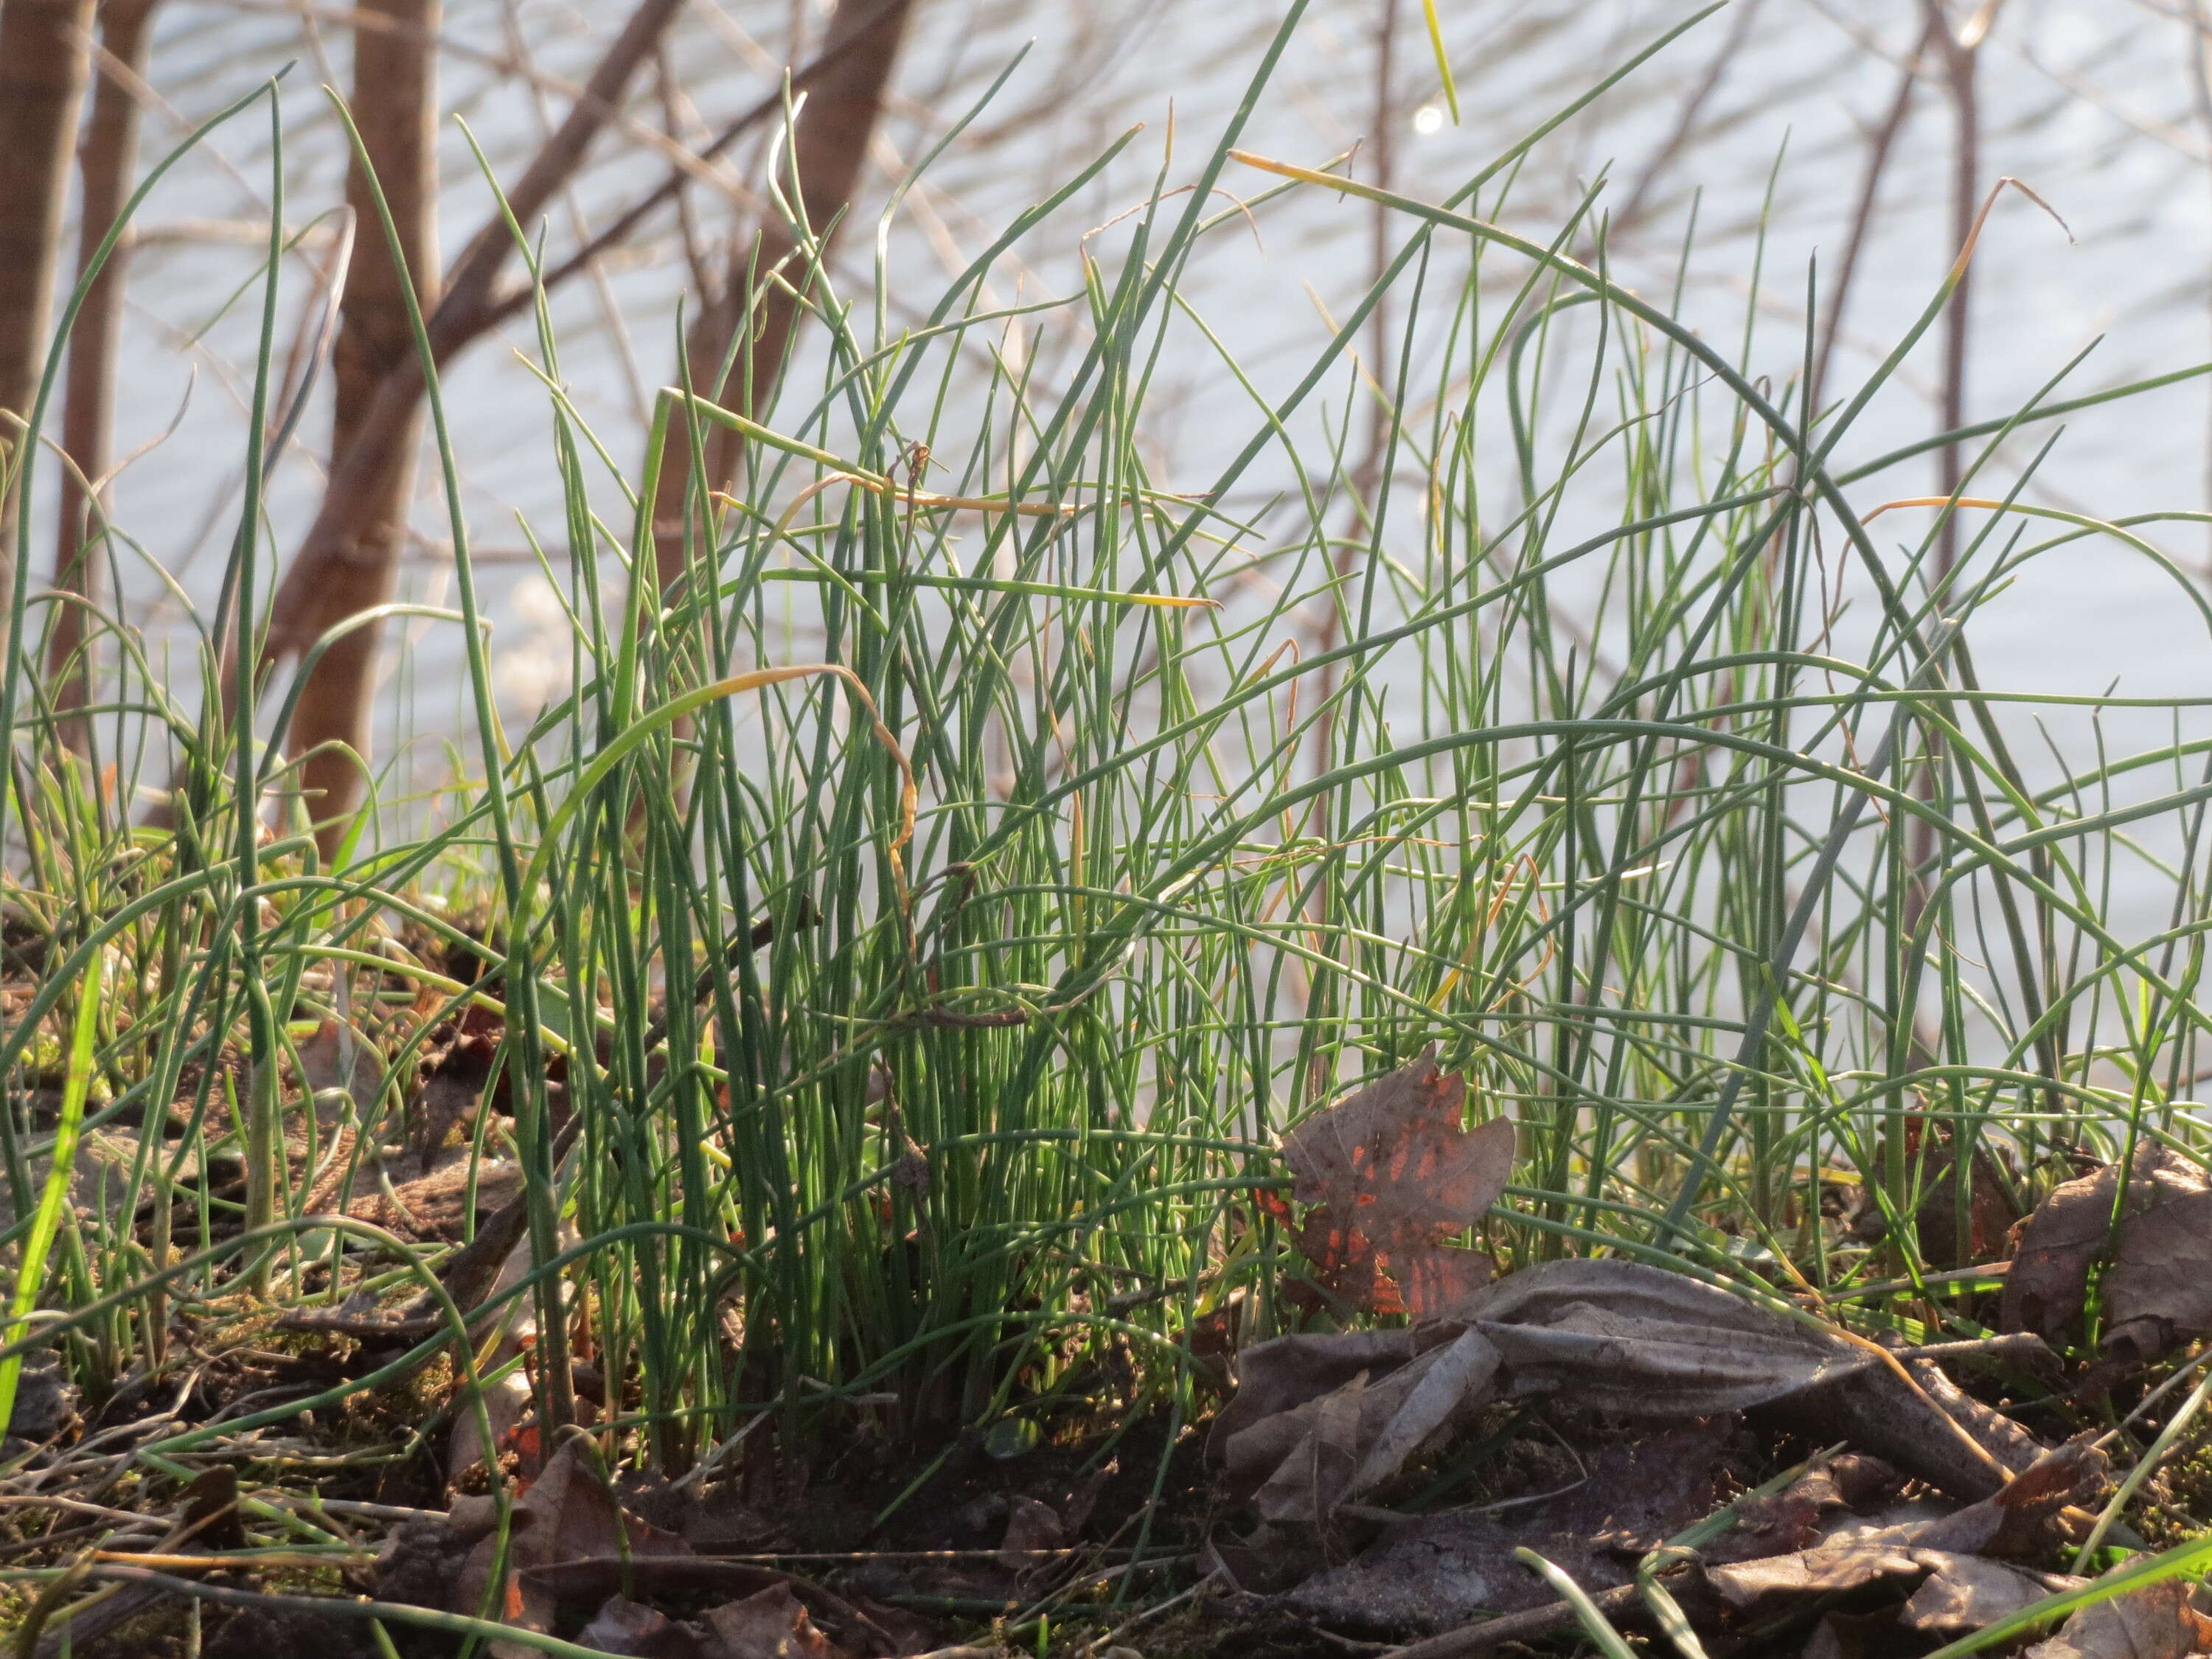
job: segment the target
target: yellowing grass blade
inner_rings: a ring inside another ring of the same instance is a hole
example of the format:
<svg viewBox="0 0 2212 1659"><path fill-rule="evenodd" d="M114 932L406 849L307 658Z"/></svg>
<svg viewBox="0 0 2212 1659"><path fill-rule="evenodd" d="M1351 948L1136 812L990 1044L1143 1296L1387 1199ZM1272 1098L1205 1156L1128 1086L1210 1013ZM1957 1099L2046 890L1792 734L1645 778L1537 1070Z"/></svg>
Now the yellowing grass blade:
<svg viewBox="0 0 2212 1659"><path fill-rule="evenodd" d="M1436 0L1423 0L1426 25L1450 119L1455 126L1461 123L1461 114L1454 78L1444 42Z"/></svg>

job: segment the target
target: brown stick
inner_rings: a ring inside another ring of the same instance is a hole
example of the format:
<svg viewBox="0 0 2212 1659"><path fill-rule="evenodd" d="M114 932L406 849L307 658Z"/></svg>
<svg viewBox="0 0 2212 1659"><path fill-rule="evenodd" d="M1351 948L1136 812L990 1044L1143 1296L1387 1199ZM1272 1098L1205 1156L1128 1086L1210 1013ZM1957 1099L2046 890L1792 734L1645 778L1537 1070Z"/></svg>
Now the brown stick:
<svg viewBox="0 0 2212 1659"><path fill-rule="evenodd" d="M1978 196L1979 126L1976 70L1979 41L1962 41L1948 23L1947 0L1923 0L1929 31L1944 69L1954 120L1951 199L1952 246L1964 252L1972 246L1980 205ZM1963 425L1970 330L1972 261L1962 257L1945 316L1939 429L1954 432ZM1923 872L1937 855L1938 833L1931 819L1916 815L1908 831L1904 917L1908 935L1917 931L1929 891ZM1956 512L1946 512L1939 525L1929 588L1938 605L1957 562L1960 522ZM1925 731L1926 759L1914 772L1913 793L1925 802L1936 799L1944 740L1932 724ZM1938 450L1939 493L1948 498L1959 494L1965 472L1961 446L1952 442ZM1910 1062L1916 1071L1936 1062L1917 1030Z"/></svg>
<svg viewBox="0 0 2212 1659"><path fill-rule="evenodd" d="M356 31L353 111L367 161L380 185L399 246L398 263L380 228L374 191L358 157L349 172L348 198L360 230L342 304L343 323L334 356L333 454L354 450L392 369L416 355L405 286L411 276L426 310L435 301L436 111L433 40L440 24L441 0L365 0L362 10L390 20L397 27ZM319 823L319 840L327 856L344 833L364 787L359 757L367 752L370 693L380 624L356 629L322 657L308 677L291 725L289 742L304 758L301 781ZM319 595L320 608L334 620L386 603L393 594L421 433L419 405L376 447L380 464L349 501L341 548Z"/></svg>
<svg viewBox="0 0 2212 1659"><path fill-rule="evenodd" d="M1571 1605L1563 1601L1467 1626L1386 1652L1381 1659L1478 1659L1510 1643L1528 1641L1572 1626L1577 1617ZM1611 1620L1637 1611L1641 1604L1633 1584L1595 1593L1590 1598L1599 1611Z"/></svg>
<svg viewBox="0 0 2212 1659"><path fill-rule="evenodd" d="M112 416L128 259L134 238L127 229L94 280L74 325L65 374L61 443L75 466L63 469L53 577L55 588L94 602L100 591L100 563L85 556L93 517L100 506L79 483L80 474L97 491L111 464ZM127 76L143 77L155 0L106 0L99 17L106 59L127 74L102 73L95 88L80 159L82 186L77 264L82 274L121 211L137 172L140 106ZM57 607L46 662L64 742L81 755L89 756L91 733L86 719L76 714L91 698L92 665L84 641L85 607L68 601Z"/></svg>
<svg viewBox="0 0 2212 1659"><path fill-rule="evenodd" d="M357 532L371 509L395 498L390 472L410 464L426 382L412 345L385 366L368 390L348 396L354 413L332 448L332 465L319 510L274 594L263 668L307 650L323 634L392 589L402 547L397 536L367 544ZM580 167L593 139L611 118L640 63L648 55L682 0L641 0L587 81L584 94L506 196L518 222L527 224ZM426 322L434 362L441 365L496 322L490 291L513 243L501 215L493 213L457 259ZM307 697L288 741L296 753L317 732L360 734L365 718L374 629L362 628L343 640L322 660L347 698L331 692L314 715L307 715ZM320 806L322 844L335 844L359 793L356 762L334 755L330 768L310 768L309 786L335 791ZM418 28L362 30L362 44L376 38L395 50L428 52L428 33ZM228 660L220 677L227 717L234 712L236 675ZM360 240L383 250L382 233L372 210L361 220ZM173 821L166 804L148 815L156 826Z"/></svg>
<svg viewBox="0 0 2212 1659"><path fill-rule="evenodd" d="M86 82L93 0L7 0L0 8L0 410L27 420L47 350L52 294L79 115ZM19 428L0 422L0 445L9 448L14 483L0 493L0 579L12 592L15 508L30 458L20 447Z"/></svg>
<svg viewBox="0 0 2212 1659"><path fill-rule="evenodd" d="M1930 19L1902 68L1889 106L1870 136L1849 231L1837 270L1830 278L1826 301L1810 377L1808 404L1816 412L1820 408L1829 366L1865 242L1874 222L1882 182L1899 137L1909 118L1922 64L1941 21Z"/></svg>
<svg viewBox="0 0 2212 1659"><path fill-rule="evenodd" d="M912 9L911 0L842 0L830 22L823 57L828 63L815 78L797 125L789 170L798 181L799 198L793 205L813 238L825 238L850 204ZM762 280L793 262L803 242L779 216L763 216L751 240L735 248L723 293L704 304L688 332L685 348L690 386L702 395L750 416L770 400L794 330L805 272L784 270L789 286ZM684 566L684 526L695 483L690 446L684 443L666 459L654 507L657 574L664 593L674 585ZM734 480L744 452L740 434L717 427L706 436L704 461L708 488L727 489ZM739 327L750 325L750 346L731 356Z"/></svg>
<svg viewBox="0 0 2212 1659"><path fill-rule="evenodd" d="M379 497L395 450L417 419L425 381L413 349L386 367L342 443L333 444L334 465L320 507L275 596L268 647L271 661L304 650L328 629L361 609L337 590L366 582L348 582L346 567L355 552L350 533L361 503ZM506 195L518 222L527 225L577 168L681 0L642 0L602 58L580 100ZM513 245L503 218L495 212L472 238L453 267L427 322L434 362L441 365L490 325L488 307L491 288ZM373 216L362 226L364 240L377 235Z"/></svg>

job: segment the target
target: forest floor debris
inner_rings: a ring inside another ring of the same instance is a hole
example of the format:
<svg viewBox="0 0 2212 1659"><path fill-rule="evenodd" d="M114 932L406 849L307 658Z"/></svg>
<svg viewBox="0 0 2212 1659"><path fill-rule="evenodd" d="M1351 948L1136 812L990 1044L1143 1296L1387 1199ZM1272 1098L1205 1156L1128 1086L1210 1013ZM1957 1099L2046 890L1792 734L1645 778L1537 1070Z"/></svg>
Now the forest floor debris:
<svg viewBox="0 0 2212 1659"><path fill-rule="evenodd" d="M431 1292L390 1281L328 1312L178 1310L180 1374L85 1402L46 1358L22 1372L0 1507L17 1650L36 1656L320 1654L599 1652L684 1659L895 1659L923 1653L1200 1654L1393 1652L1405 1659L1465 1659L1515 1644L1637 1642L1690 1659L1769 1653L1872 1659L2028 1649L2040 1659L2179 1659L2212 1638L2197 1594L2212 1537L2154 1465L2176 1462L2204 1391L2190 1345L2212 1328L2212 1183L2160 1146L2060 1182L2017 1228L2014 1262L1981 1264L1996 1291L1953 1301L1945 1328L1852 1320L1784 1274L1725 1285L1646 1260L1564 1257L1504 1272L1463 1239L1502 1197L1514 1149L1496 1120L1467 1129L1464 1085L1425 1056L1311 1119L1284 1143L1291 1195L1264 1199L1310 1268L1280 1288L1310 1326L1244 1349L1211 1421L1008 1442L971 1430L933 1449L854 1430L800 1456L726 1457L673 1475L638 1468L588 1421L611 1385L587 1364L573 1378L587 1420L546 1439L536 1431L529 1321L500 1313L526 1251L512 1183L458 1181L447 1136L483 1103L442 1099L438 1137L341 1194L453 1249ZM447 1338L457 1316L501 1384L471 1395ZM344 1401L223 1436L223 1423L335 1390ZM149 1462L133 1449L202 1425L199 1451ZM448 1092L459 1067L441 1059L422 1086Z"/></svg>

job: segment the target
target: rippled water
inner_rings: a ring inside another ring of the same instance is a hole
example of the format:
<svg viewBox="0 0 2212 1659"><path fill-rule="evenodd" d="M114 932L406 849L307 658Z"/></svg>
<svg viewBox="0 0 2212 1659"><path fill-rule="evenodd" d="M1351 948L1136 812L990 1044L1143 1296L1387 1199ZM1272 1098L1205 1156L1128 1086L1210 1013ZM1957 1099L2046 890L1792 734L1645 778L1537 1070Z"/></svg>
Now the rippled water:
<svg viewBox="0 0 2212 1659"><path fill-rule="evenodd" d="M1981 51L1982 173L2029 183L2069 228L2015 195L1996 207L1976 265L1969 414L2003 413L2095 343L2069 385L2086 391L2212 357L2212 119L2198 73L2200 0L2010 0ZM1551 237L1591 182L1607 175L1615 272L1655 293L1671 287L1694 217L1684 308L1717 338L1736 339L1755 300L1753 365L1780 380L1800 364L1808 260L1838 258L1870 128L1890 100L1922 13L1905 0L1739 0L1537 149L1502 216L1539 240ZM920 154L1035 35L999 100L945 152L895 227L891 321L919 313L984 236L1130 124L1146 131L1098 183L993 272L1000 301L1077 293L1079 239L1143 198L1176 132L1170 182L1182 181L1233 106L1280 5L1261 0L930 0L902 71L878 175ZM270 136L259 113L230 125L155 199L135 279L120 450L151 443L118 487L119 519L198 595L210 592L233 513L252 298L222 307L251 272L270 198ZM1686 5L1443 0L1465 119L1443 119L1416 0L1403 0L1387 126L1400 190L1434 200L1653 33L1690 14ZM1984 683L2042 690L2185 697L2212 693L2212 641L2153 564L2092 540L2039 562L2002 599L1977 635ZM530 343L520 329L457 363L446 386L474 540L485 550L507 701L517 709L554 688L560 664L534 647L558 620L521 552L517 519L556 520L544 396L512 350ZM173 114L153 118L148 148L287 62L283 161L287 222L301 228L340 199L340 149L317 81L345 73L343 11L167 0L150 76ZM1249 237L1218 240L1184 291L1263 388L1302 371L1371 266L1370 210L1310 191L1267 210ZM604 0L463 0L448 15L445 93L510 177L543 127L531 86L511 71L523 42L551 114L623 12ZM571 392L616 458L635 461L642 398L673 373L676 305L689 269L674 226L556 302ZM1855 381L1925 302L1949 260L1950 115L1931 77L1903 131L1847 315L1833 385ZM2205 505L2208 387L2203 380L2075 418L2027 489L2028 498L2110 515ZM1373 168L1379 0L1316 0L1248 134L1247 148L1315 164L1365 142L1361 169ZM686 97L671 117L647 86L630 118L691 137L762 95L792 49L793 17L818 28L809 1L698 0L668 53ZM1193 353L1168 362L1156 384L1156 482L1199 489L1252 427L1246 398L1220 368ZM409 702L391 704L396 733L453 730L454 642L433 626L411 638ZM632 143L609 145L550 228L556 248L665 165ZM1933 429L1931 346L1872 410L1843 457L1873 453ZM486 211L487 198L459 131L447 127L442 231L450 253ZM280 547L302 526L319 480L312 424L271 496ZM418 598L443 592L442 511L426 495L408 585ZM1018 339L1048 385L1074 333L1045 319ZM2166 738L2171 715L2108 715L2104 735L2119 750ZM1933 465L1917 463L1852 491L1863 505L1933 487ZM2212 552L2203 529L2164 526L2148 533L2192 571ZM695 190L696 219L713 236L732 222L732 198ZM840 252L848 287L866 292L871 249L853 235ZM152 580L132 582L133 615L163 628ZM295 313L309 300L303 266L287 272ZM1242 493L1263 499L1285 479L1252 475ZM729 173L738 196L757 165L749 150Z"/></svg>

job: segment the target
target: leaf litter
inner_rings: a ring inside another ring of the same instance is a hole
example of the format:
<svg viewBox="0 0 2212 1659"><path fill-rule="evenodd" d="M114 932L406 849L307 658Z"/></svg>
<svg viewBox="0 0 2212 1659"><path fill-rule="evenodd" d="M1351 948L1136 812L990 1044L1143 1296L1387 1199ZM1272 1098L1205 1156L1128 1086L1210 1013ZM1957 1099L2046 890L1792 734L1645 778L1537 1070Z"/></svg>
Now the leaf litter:
<svg viewBox="0 0 2212 1659"><path fill-rule="evenodd" d="M1854 1331L1787 1287L1730 1287L1651 1262L1607 1258L1545 1261L1504 1274L1477 1237L1510 1178L1516 1131L1500 1116L1468 1126L1468 1087L1428 1053L1316 1115L1283 1139L1291 1195L1257 1194L1310 1269L1282 1287L1322 1321L1236 1352L1219 1308L1190 1330L1228 1396L1193 1449L1191 1586L1164 1602L1211 1610L1224 1657L1271 1619L1357 1639L1407 1642L1402 1659L1465 1659L1602 1620L1668 1635L1688 1659L1755 1650L1845 1659L1908 1659L1999 1625L2040 1659L2180 1659L2212 1633L2182 1578L2065 1611L2106 1584L2069 1571L2111 1483L2074 1407L2139 1389L2148 1364L2212 1331L2212 1186L2196 1165L2158 1145L2060 1184L2014 1231L2014 1261L1996 1321L2008 1332L1907 1349L1878 1322ZM960 1548L847 1551L825 1580L764 1520L726 1532L698 1522L729 1484L697 1488L635 1470L611 1483L600 1457L616 1443L570 1430L540 1462L526 1367L486 1403L496 1443L486 1449L453 1395L445 1511L398 1511L358 1590L596 1651L681 1659L862 1659L1004 1648L957 1645L957 1625L914 1609L1052 1607L1104 1559L1091 1511L1111 1463L1050 1489L997 1475L957 1512ZM524 1265L515 1193L479 1182L475 1238L440 1271L484 1357L529 1356L526 1311L490 1323L474 1312ZM421 1297L392 1313L367 1301L281 1322L301 1335L343 1338L376 1364L441 1328ZM443 1170L380 1188L449 1239ZM2045 1403L2004 1410L1988 1402L1991 1366ZM237 1616L210 1654L255 1651L252 1612ZM15 1427L67 1441L77 1419L24 1411ZM2102 1358L2085 1369L2051 1350L2095 1335ZM506 1480L508 1504L463 1492L471 1480ZM1113 1537L1161 1519L1143 1496ZM520 1638L480 1648L500 1659L539 1650ZM1973 1254L2000 1213L1977 1205ZM1470 1503L1467 1472L1495 1462ZM1784 1480L1760 1476L1811 1450ZM2123 1523L2106 1540L2142 1543Z"/></svg>

